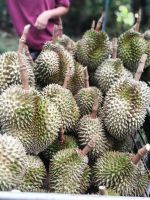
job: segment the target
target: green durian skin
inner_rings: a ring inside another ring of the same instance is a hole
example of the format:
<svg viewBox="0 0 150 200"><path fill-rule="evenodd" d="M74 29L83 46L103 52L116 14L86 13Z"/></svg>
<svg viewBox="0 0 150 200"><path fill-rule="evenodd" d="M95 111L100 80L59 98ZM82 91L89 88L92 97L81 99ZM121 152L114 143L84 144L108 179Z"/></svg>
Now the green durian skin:
<svg viewBox="0 0 150 200"><path fill-rule="evenodd" d="M123 62L118 58L114 58L116 59L111 58L110 59L106 59L97 69L94 75L94 76L96 83L97 87L105 94L106 94L110 87L118 81L118 79L122 78L123 77L132 77L132 73L125 68L124 69Z"/></svg>
<svg viewBox="0 0 150 200"><path fill-rule="evenodd" d="M0 99L0 120L2 125L4 129L9 129L26 130L31 125L34 120L34 117L36 113L36 104L39 99L40 99L40 95L38 91L31 87L28 91L22 89L22 86L18 85L13 85L15 86L11 86L1 94Z"/></svg>
<svg viewBox="0 0 150 200"><path fill-rule="evenodd" d="M91 119L90 115L86 115L82 117L79 122L76 129L77 131L77 135L80 147L80 148L84 148L93 137L97 138L96 139L95 147L94 147L90 153L90 158L93 160L95 160L100 157L104 155L107 150L111 149L111 145L108 141L106 137L102 122L100 119L101 118Z"/></svg>
<svg viewBox="0 0 150 200"><path fill-rule="evenodd" d="M62 122L64 130L67 131L74 129L79 119L80 115L79 109L73 96L70 90L64 88L57 84L51 84L43 89L43 95L50 100L50 101L55 103L58 108L59 111L61 115Z"/></svg>
<svg viewBox="0 0 150 200"><path fill-rule="evenodd" d="M0 153L1 157L0 162L0 191L10 191L18 186L26 172L27 164L27 159L26 152L23 146L19 140L17 138L4 134L2 137L0 134Z"/></svg>
<svg viewBox="0 0 150 200"><path fill-rule="evenodd" d="M106 33L104 32L99 32L92 30L88 30L83 36L81 40L78 41L77 46L76 56L78 61L79 62L83 65L88 67L89 71L95 71L98 66L108 57L110 51L109 47L110 48L108 37Z"/></svg>
<svg viewBox="0 0 150 200"><path fill-rule="evenodd" d="M66 149L58 152L57 153L57 154L53 156L52 161L50 167L51 167L50 174L50 190L51 192L73 194L84 194L87 189L89 185L90 177L90 170L87 164L87 157L85 156L80 155L75 149Z"/></svg>
<svg viewBox="0 0 150 200"><path fill-rule="evenodd" d="M10 136L11 135L19 138L23 144L27 152L36 155L41 152L43 151L50 145L58 138L58 134L62 125L61 116L56 105L52 101L51 103L48 99L44 99L44 97L41 97L41 98L36 105L36 114L35 114L33 123L25 130L10 129L6 129L6 130Z"/></svg>
<svg viewBox="0 0 150 200"><path fill-rule="evenodd" d="M41 158L35 157L37 156L32 156L28 155L27 169L25 174L23 178L22 179L21 183L19 185L18 189L23 192L36 192L38 189L43 187L43 181L45 180L46 176L46 170L44 165L40 159Z"/></svg>
<svg viewBox="0 0 150 200"><path fill-rule="evenodd" d="M146 41L139 32L136 32L132 30L130 30L126 32L120 35L120 36L118 39L118 56L123 62L125 67L131 71L131 72L135 73L137 69L139 62L141 58L142 54L146 53L147 49L147 43ZM145 66L145 67L149 65L148 61Z"/></svg>
<svg viewBox="0 0 150 200"><path fill-rule="evenodd" d="M138 81L136 81L133 79L120 79L116 84L111 87L107 94L105 98L103 109L104 120L104 124L109 134L113 136L115 138L119 140L122 140L130 136L138 130L140 129L144 122L146 114L146 110L149 105L150 99L150 90L146 83Z"/></svg>
<svg viewBox="0 0 150 200"><path fill-rule="evenodd" d="M103 99L103 95L101 91L98 88L94 87L87 87L89 88L84 88L80 89L76 95L75 96L76 101L78 106L80 110L81 116L83 116L91 113L92 112L92 108L95 100L98 96L99 98L99 111L101 108Z"/></svg>
<svg viewBox="0 0 150 200"><path fill-rule="evenodd" d="M9 86L14 85L21 84L20 72L20 68L18 56L17 52L13 51L9 51L0 55L0 81L0 94L6 90ZM22 57L23 56L25 64L26 64L28 73L29 81L30 86L34 86L35 84L35 79L33 69L33 65L32 67L27 57L23 53Z"/></svg>
<svg viewBox="0 0 150 200"><path fill-rule="evenodd" d="M55 83L59 82L60 64L60 59L58 55L55 51L49 50L48 51L47 49L42 51L35 61L35 65L34 70L35 75L37 84L41 86L42 87L44 87L51 83Z"/></svg>
<svg viewBox="0 0 150 200"><path fill-rule="evenodd" d="M93 172L93 181L96 186L104 185L108 188L112 189L117 193L122 196L143 196L148 184L148 176L146 175L146 171L143 170L140 166L136 166L132 163L131 159L131 155L127 153L113 152L112 153L111 151L106 153L103 157L97 160L97 162L94 167ZM141 174L141 178L140 179L141 182L138 186L139 174Z"/></svg>

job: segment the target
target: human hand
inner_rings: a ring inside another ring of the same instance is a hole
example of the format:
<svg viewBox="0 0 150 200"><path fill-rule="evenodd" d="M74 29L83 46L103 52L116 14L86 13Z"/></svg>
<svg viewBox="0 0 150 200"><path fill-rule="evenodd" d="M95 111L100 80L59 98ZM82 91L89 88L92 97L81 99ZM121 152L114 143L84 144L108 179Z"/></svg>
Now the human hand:
<svg viewBox="0 0 150 200"><path fill-rule="evenodd" d="M34 25L38 30L42 30L46 28L49 20L51 17L50 16L50 12L49 11L45 11L43 12L38 16Z"/></svg>

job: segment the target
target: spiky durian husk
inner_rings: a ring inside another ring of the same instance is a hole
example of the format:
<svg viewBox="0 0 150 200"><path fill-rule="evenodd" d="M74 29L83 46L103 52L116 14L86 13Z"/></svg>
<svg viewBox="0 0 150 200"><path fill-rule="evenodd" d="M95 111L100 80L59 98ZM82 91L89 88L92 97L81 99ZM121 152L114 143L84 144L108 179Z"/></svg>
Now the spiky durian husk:
<svg viewBox="0 0 150 200"><path fill-rule="evenodd" d="M43 157L47 160L50 160L53 156L54 155L59 151L65 149L72 148L76 148L78 147L76 139L72 136L66 135L64 135L65 139L63 144L60 144L60 140L59 142L57 138L57 140L53 142L53 144L49 146L46 150L41 153L42 157Z"/></svg>
<svg viewBox="0 0 150 200"><path fill-rule="evenodd" d="M131 152L131 150L132 150L134 145L133 142L132 138L130 137L128 137L124 139L120 141L119 141L115 139L114 138L113 146L113 150L121 152Z"/></svg>
<svg viewBox="0 0 150 200"><path fill-rule="evenodd" d="M57 39L57 43L59 43L61 45L67 50L74 56L76 51L76 44L71 38L64 34L62 36Z"/></svg>
<svg viewBox="0 0 150 200"><path fill-rule="evenodd" d="M51 50L45 49L47 50L42 50L42 51L35 61L36 64L34 68L34 71L37 84L43 87L51 83L56 82L56 83L59 82L60 64L60 59L57 53Z"/></svg>
<svg viewBox="0 0 150 200"><path fill-rule="evenodd" d="M139 167L134 165L131 161L130 155L126 153L114 152L107 152L103 157L97 160L97 162L94 167L93 172L93 180L94 184L98 187L100 185L104 185L108 188L110 188L114 190L118 193L123 196L139 196L144 194L142 193L146 188L148 183L148 181L146 185L145 173L143 176L142 175L140 181L143 183L140 183L141 186L139 190L137 184L138 180L138 178L137 171L140 173L144 170ZM134 192L137 191L136 193Z"/></svg>
<svg viewBox="0 0 150 200"><path fill-rule="evenodd" d="M75 98L78 106L80 110L81 116L83 116L87 114L90 114L92 112L92 108L95 100L98 96L99 98L99 109L101 109L101 107L103 99L102 93L98 88L94 87L90 87L86 88L82 88L76 95Z"/></svg>
<svg viewBox="0 0 150 200"><path fill-rule="evenodd" d="M20 130L8 129L4 130L6 131L11 135L18 137L24 146L26 150L28 153L32 153L36 155L40 152L44 151L45 149L55 141L58 136L58 133L62 125L61 118L61 116L57 108L56 104L53 103L48 100L41 99L36 106L37 106L37 111L35 117L34 115L34 120L30 127L26 128L26 130Z"/></svg>
<svg viewBox="0 0 150 200"><path fill-rule="evenodd" d="M80 119L80 120L77 126L77 133L79 144L81 148L85 147L92 138L94 137L96 138L96 142L95 146L91 152L90 154L92 159L96 160L99 157L103 155L106 151L110 149L111 146L106 137L105 134L102 123L100 119L101 118L91 119L90 115L87 115Z"/></svg>
<svg viewBox="0 0 150 200"><path fill-rule="evenodd" d="M75 63L72 55L66 50L65 49L64 47L58 44L53 44L50 42L46 42L43 48L43 51L48 50L54 51L59 57L60 64L59 67L59 79L57 83L60 85L64 85L63 84L65 77L66 74L69 66L70 69L70 77L72 78L74 75L75 67ZM57 82L54 79L53 83Z"/></svg>
<svg viewBox="0 0 150 200"><path fill-rule="evenodd" d="M77 62L76 61L75 67L75 71L74 75L70 81L69 82L68 89L70 89L74 96L81 88L85 87L84 86L84 81L85 83L84 78L84 71L83 71L84 69L82 65Z"/></svg>
<svg viewBox="0 0 150 200"><path fill-rule="evenodd" d="M110 50L109 40L107 34L104 32L98 32L93 30L89 30L83 35L82 39L78 41L77 45L76 56L78 61L85 66L87 66L90 71L95 71L98 66L108 57Z"/></svg>
<svg viewBox="0 0 150 200"><path fill-rule="evenodd" d="M145 167L143 163L144 162L140 162L137 169L136 170L136 180L138 180L140 181L136 181L135 184L134 190L132 196L145 196L145 192L146 192L149 180L149 177L147 171L146 172Z"/></svg>
<svg viewBox="0 0 150 200"><path fill-rule="evenodd" d="M44 165L42 161L38 157L34 156L28 156L27 165L26 173L25 174L22 179L20 184L19 185L17 189L21 190L22 192L26 192L37 191L38 189L43 187L43 182L46 177L46 170Z"/></svg>
<svg viewBox="0 0 150 200"><path fill-rule="evenodd" d="M59 85L55 84L52 84L43 89L43 93L48 99L56 104L61 114L62 121L64 130L68 130L73 129L78 121L78 120L80 116L79 109L72 94L69 90L64 88Z"/></svg>
<svg viewBox="0 0 150 200"><path fill-rule="evenodd" d="M4 54L0 55L0 89L0 93L1 93L6 90L9 86L15 84L19 84L21 83L20 74L20 67L19 63L18 56L17 52L9 51L11 52L2 53ZM35 82L34 77L34 75L32 67L29 63L29 62L26 56L24 55L23 55L25 63L26 63L27 67L28 74L29 78L29 84L33 86Z"/></svg>
<svg viewBox="0 0 150 200"><path fill-rule="evenodd" d="M53 192L62 193L66 193L75 194L84 193L89 185L90 174L90 170L87 164L87 157L79 154L76 149L65 149L65 150L58 151L56 155L55 154L52 160L50 174L50 190Z"/></svg>
<svg viewBox="0 0 150 200"><path fill-rule="evenodd" d="M95 73L95 77L97 85L97 87L101 89L102 92L106 94L106 93L113 84L119 79L123 77L132 77L132 74L126 69L125 69L121 60L117 58L115 59L110 58L110 59L105 60L97 69Z"/></svg>
<svg viewBox="0 0 150 200"><path fill-rule="evenodd" d="M21 86L17 85L15 86L11 86L1 94L0 99L0 121L3 127L4 128L8 128L25 129L29 127L33 121L36 113L36 104L39 98L40 98L39 94L34 88L30 88L29 91L23 90Z"/></svg>
<svg viewBox="0 0 150 200"><path fill-rule="evenodd" d="M120 57L124 64L126 68L133 72L136 72L139 61L142 55L142 54L146 53L147 50L147 46L146 41L139 32L136 32L132 30L130 30L126 32L120 35L120 36L118 39L118 57ZM145 66L145 68L147 64L148 66L148 61Z"/></svg>
<svg viewBox="0 0 150 200"><path fill-rule="evenodd" d="M16 138L14 138L5 134L6 135L1 136L0 134L0 176L0 190L3 191L9 191L15 188L21 181L26 171L27 163L27 158L25 150L23 146L20 141Z"/></svg>
<svg viewBox="0 0 150 200"><path fill-rule="evenodd" d="M107 94L105 98L103 109L104 115L104 123L108 132L114 137L117 139L121 140L127 137L139 130L143 123L146 115L146 109L148 106L150 102L150 90L146 83L133 80L134 79L120 79L116 84L111 87Z"/></svg>

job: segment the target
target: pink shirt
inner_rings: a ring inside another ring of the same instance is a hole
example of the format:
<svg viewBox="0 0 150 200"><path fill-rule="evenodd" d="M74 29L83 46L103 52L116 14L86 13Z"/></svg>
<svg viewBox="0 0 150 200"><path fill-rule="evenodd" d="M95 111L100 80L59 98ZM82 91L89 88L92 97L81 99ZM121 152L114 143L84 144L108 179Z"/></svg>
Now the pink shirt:
<svg viewBox="0 0 150 200"><path fill-rule="evenodd" d="M53 9L57 7L62 6L69 7L70 3L69 4L69 0L7 0L7 2L8 10L12 19L13 24L16 30L19 37L20 37L23 31L24 26L27 24L31 24L31 26L27 39L27 43L29 47L35 50L41 50L42 47L45 42L51 40L54 24L58 24L58 20L56 19L50 19L47 28L43 30L37 30L34 26L35 22L37 18L43 11Z"/></svg>

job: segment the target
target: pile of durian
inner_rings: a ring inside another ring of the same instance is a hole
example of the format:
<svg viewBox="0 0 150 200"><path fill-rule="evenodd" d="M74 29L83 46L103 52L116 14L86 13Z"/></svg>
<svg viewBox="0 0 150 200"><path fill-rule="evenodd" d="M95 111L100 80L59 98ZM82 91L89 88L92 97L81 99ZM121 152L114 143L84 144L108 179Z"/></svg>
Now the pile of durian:
<svg viewBox="0 0 150 200"><path fill-rule="evenodd" d="M150 103L150 89L146 83L141 78L143 71L150 70L150 31L147 31L143 34L138 32L139 22L131 29L111 41L106 33L101 31L102 17L97 24L93 22L90 30L86 31L80 40L75 42L70 38L62 33L62 25L55 26L53 36L53 40L46 42L39 56L33 62L26 43L26 38L31 25L27 25L24 29L23 34L19 41L18 51L14 52L7 52L0 55L0 122L1 126L0 145L0 191L7 191L18 190L22 192L38 192L74 194L85 194L127 196L145 196L149 180L149 177L144 165L142 159L150 150L149 144L138 150L137 154L132 153L133 145L132 138L142 126ZM102 188L107 190L101 193Z"/></svg>

